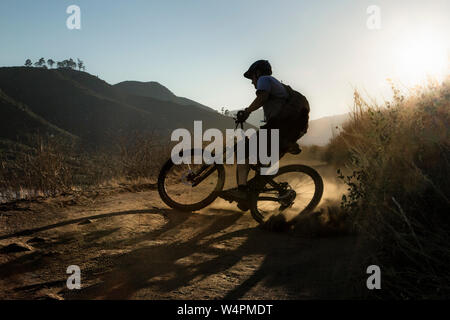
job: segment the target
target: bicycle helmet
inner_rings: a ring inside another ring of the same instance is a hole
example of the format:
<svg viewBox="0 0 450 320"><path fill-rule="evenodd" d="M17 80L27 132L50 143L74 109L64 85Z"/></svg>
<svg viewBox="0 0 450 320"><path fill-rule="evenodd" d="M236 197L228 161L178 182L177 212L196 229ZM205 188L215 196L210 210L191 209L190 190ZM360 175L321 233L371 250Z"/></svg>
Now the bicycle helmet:
<svg viewBox="0 0 450 320"><path fill-rule="evenodd" d="M261 75L272 75L272 69L270 63L266 60L259 60L255 62L254 62L244 74L244 77L248 79L252 79L253 74L257 71L260 71Z"/></svg>

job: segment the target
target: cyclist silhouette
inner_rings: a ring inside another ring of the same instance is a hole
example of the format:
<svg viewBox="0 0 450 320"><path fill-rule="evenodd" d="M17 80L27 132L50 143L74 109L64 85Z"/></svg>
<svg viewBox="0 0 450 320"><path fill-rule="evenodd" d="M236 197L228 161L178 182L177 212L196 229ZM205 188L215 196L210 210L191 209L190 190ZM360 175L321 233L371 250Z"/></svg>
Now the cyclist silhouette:
<svg viewBox="0 0 450 320"><path fill-rule="evenodd" d="M244 77L251 80L256 89L256 97L249 107L240 112L238 120L243 122L248 119L250 113L262 107L264 111L265 125L260 127L264 129L279 129L279 152L280 158L287 152L298 155L301 151L296 141L306 133L308 125L309 104L304 96L303 102L306 112L301 113L295 112L296 108L292 108L288 107L293 90L289 87L284 85L274 77L272 75L272 69L270 63L266 60L258 60L251 65L248 70L244 73ZM249 164L237 164L237 181L238 187L223 191L223 195L240 200L246 200L248 193L247 181L250 168ZM267 150L271 151L270 131L268 134Z"/></svg>

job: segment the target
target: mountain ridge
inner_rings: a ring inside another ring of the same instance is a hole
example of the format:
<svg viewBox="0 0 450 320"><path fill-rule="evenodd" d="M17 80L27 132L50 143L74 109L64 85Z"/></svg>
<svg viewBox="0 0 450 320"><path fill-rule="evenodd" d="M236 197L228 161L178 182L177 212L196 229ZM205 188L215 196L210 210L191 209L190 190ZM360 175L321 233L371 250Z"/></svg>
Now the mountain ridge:
<svg viewBox="0 0 450 320"><path fill-rule="evenodd" d="M176 96L173 92L163 85L158 82L154 81L142 82L140 81L128 80L117 83L118 84L112 85L124 93L154 98L160 100L173 102L185 106L190 105L198 107L211 112L218 112L213 109L190 99L183 97Z"/></svg>
<svg viewBox="0 0 450 320"><path fill-rule="evenodd" d="M182 105L168 101L162 101L154 98L134 95L126 93L109 84L105 81L85 72L68 69L49 69L18 67L2 67L0 71L0 88L10 101L19 101L24 105L34 114L62 130L80 138L86 143L97 146L111 141L121 135L138 131L151 133L156 131L168 140L171 131L178 128L192 129L194 120L203 120L204 128L218 128L222 130L233 127L233 120L218 113L208 111L194 105ZM0 109L1 124L6 125L9 117L20 118L18 109L9 106L7 115L6 106ZM24 131L36 132L36 125L29 128L23 127Z"/></svg>

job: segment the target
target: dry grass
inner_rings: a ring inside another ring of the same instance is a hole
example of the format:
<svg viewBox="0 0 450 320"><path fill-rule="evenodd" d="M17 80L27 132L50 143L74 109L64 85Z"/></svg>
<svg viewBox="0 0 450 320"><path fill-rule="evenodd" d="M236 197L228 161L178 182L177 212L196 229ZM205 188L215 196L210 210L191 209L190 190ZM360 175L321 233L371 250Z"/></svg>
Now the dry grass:
<svg viewBox="0 0 450 320"><path fill-rule="evenodd" d="M51 197L74 190L83 191L107 184L111 185L127 183L147 183L155 178L163 160L169 156L168 148L157 143L158 137L152 134L145 134L134 133L117 140L116 149L89 151L84 150L79 145L68 144L66 140L60 140L55 137L33 136L30 140L27 147L17 144L11 144L6 151L0 154L0 200L5 201L17 199L31 199L38 196Z"/></svg>
<svg viewBox="0 0 450 320"><path fill-rule="evenodd" d="M135 132L127 136L124 136L119 139L118 148L118 158L121 170L120 175L119 176L123 177L127 180L154 179L162 165L170 156L170 146L161 144L162 138L155 133L145 134L139 132Z"/></svg>
<svg viewBox="0 0 450 320"><path fill-rule="evenodd" d="M447 270L450 260L450 219L449 215L450 173L450 84L449 79L441 85L431 81L427 87L417 88L404 93L392 86L394 96L393 101L380 106L373 102L368 102L356 91L354 97L354 108L352 120L345 125L341 134L332 140L325 153L325 159L343 166L349 175L340 174L340 178L348 185L349 192L343 198L342 207L352 219L351 220L373 249L369 262L379 264L383 274L383 289L381 294L393 298L444 298L450 296L450 275Z"/></svg>

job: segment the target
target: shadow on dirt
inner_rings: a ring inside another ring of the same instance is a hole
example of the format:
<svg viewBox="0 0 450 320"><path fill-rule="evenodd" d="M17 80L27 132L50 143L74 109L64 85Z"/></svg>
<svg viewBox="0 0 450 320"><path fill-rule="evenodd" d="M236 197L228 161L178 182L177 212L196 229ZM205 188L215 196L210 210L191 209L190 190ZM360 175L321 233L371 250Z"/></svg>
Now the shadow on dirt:
<svg viewBox="0 0 450 320"><path fill-rule="evenodd" d="M68 225L81 223L87 220L93 220L123 215L144 214L163 214L169 210L162 209L158 209L150 210L144 209L146 210L132 210L119 212L115 212L104 214L96 215L74 219L53 224L46 226L23 230L9 235L0 236L0 240L2 240L24 236L29 236L34 234L40 232Z"/></svg>
<svg viewBox="0 0 450 320"><path fill-rule="evenodd" d="M355 274L352 270L357 240L353 237L342 237L331 239L304 239L291 234L270 232L257 227L249 216L233 210L217 210L212 214L188 213L156 208L156 209L115 212L69 220L0 237L2 239L33 235L40 232L82 222L87 219L93 220L97 230L83 237L83 244L75 241L74 234L40 246L40 250L19 257L0 266L0 277L9 277L31 272L43 272L47 267L60 272L41 283L23 286L15 290L35 290L48 284L61 288L60 293L67 299L126 299L135 298L158 299L237 299L242 298L271 299L346 298L355 296L352 283ZM166 222L161 228L148 232L130 233L128 237L114 239L102 247L95 241L115 233L121 228L111 228L95 222L99 219L119 216L155 214L163 215ZM83 286L81 290L64 290L65 269L71 264L88 265L82 272ZM74 250L72 257L64 247L71 241L69 250ZM99 250L107 248L108 252L99 255Z"/></svg>
<svg viewBox="0 0 450 320"><path fill-rule="evenodd" d="M113 248L132 247L148 240L170 239L158 245L145 246L112 258L112 267L109 271L97 270L102 273L100 282L79 292L66 292L65 297L77 299L123 299L134 298L207 299L211 298L228 299L236 299L253 297L270 299L271 295L267 288L282 292L282 297L288 299L311 298L339 298L353 295L351 282L354 275L349 270L356 240L352 237L345 237L331 240L321 239L303 239L287 234L269 232L256 227L236 228L243 214L232 210L221 210L220 215L204 216L173 211L167 214L169 221L162 229L141 236L112 243ZM186 234L186 238L175 236L184 233L185 229L196 230ZM256 287L261 283L267 292L261 293Z"/></svg>

